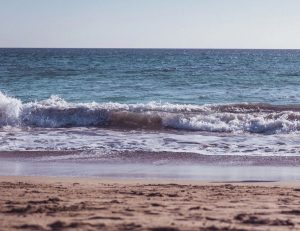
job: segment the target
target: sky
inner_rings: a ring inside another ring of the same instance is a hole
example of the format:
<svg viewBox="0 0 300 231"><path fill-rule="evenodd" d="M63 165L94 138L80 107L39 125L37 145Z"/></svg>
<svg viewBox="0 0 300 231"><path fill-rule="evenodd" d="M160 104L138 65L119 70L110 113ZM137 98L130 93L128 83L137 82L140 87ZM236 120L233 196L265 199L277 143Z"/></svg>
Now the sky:
<svg viewBox="0 0 300 231"><path fill-rule="evenodd" d="M109 48L229 48L300 49L300 0L294 0L0 0L0 47L22 47Z"/></svg>

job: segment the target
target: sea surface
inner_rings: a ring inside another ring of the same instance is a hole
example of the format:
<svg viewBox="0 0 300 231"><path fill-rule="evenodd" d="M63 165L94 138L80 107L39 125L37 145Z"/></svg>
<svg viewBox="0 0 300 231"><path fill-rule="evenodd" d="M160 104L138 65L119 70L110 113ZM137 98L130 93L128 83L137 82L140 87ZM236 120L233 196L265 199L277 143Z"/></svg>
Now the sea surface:
<svg viewBox="0 0 300 231"><path fill-rule="evenodd" d="M207 155L273 156L300 156L300 50L195 50L173 49L0 49L0 151L74 151L95 156L119 152L168 152L193 153Z"/></svg>

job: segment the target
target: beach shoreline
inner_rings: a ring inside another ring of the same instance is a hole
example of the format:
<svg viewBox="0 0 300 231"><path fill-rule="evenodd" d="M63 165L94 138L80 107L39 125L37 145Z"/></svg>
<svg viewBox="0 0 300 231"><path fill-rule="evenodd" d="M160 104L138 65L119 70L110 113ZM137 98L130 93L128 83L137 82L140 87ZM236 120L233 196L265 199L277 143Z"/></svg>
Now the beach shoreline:
<svg viewBox="0 0 300 231"><path fill-rule="evenodd" d="M47 161L60 160L84 162L95 161L108 164L117 163L123 163L152 164L161 161L172 164L189 164L212 165L241 166L275 166L298 167L300 166L300 155L288 155L284 156L276 155L243 155L241 154L237 155L229 154L210 155L188 152L164 151L141 151L137 150L127 151L113 151L107 152L100 150L27 150L25 151L0 151L0 159L5 160L12 160L23 161L27 160L34 161Z"/></svg>
<svg viewBox="0 0 300 231"><path fill-rule="evenodd" d="M268 229L277 230L300 230L299 208L300 188L300 181L286 182L213 182L194 180L168 180L100 178L21 176L0 176L0 189L1 193L0 222L3 230L157 230L264 230Z"/></svg>
<svg viewBox="0 0 300 231"><path fill-rule="evenodd" d="M184 180L225 181L295 181L300 180L299 156L258 156L220 155L202 155L193 153L173 152L145 152L139 151L125 152L112 152L108 153L96 152L83 152L78 151L16 151L0 152L0 175L5 176L39 176L93 178L139 179L144 180L150 179L161 180Z"/></svg>

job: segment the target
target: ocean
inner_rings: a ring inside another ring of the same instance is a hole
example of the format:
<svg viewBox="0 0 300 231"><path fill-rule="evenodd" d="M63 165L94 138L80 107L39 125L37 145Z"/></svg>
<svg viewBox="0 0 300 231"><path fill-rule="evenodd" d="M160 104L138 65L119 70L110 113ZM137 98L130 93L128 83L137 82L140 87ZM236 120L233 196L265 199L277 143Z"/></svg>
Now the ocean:
<svg viewBox="0 0 300 231"><path fill-rule="evenodd" d="M119 150L168 151L193 152L210 155L218 154L237 155L298 155L300 151L300 50L203 50L115 49L0 49L0 121L1 131L0 150L100 150L104 151Z"/></svg>
<svg viewBox="0 0 300 231"><path fill-rule="evenodd" d="M51 160L72 159L92 159L104 155L108 158L113 153L190 153L202 155L263 156L300 156L300 50L241 50L153 49L0 49L0 151L61 151L74 151L75 155L51 156ZM47 159L47 155L42 156Z"/></svg>

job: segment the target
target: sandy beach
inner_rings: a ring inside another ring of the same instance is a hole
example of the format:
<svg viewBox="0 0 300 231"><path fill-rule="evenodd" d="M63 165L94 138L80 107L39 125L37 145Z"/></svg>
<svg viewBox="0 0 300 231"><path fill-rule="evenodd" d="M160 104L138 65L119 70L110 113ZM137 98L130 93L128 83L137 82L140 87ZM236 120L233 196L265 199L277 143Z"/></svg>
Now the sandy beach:
<svg viewBox="0 0 300 231"><path fill-rule="evenodd" d="M153 230L157 231L190 230L285 230L300 230L300 182L209 182L165 180L128 180L96 178L28 177L1 176L0 181L0 218L1 230Z"/></svg>
<svg viewBox="0 0 300 231"><path fill-rule="evenodd" d="M9 48L1 48L2 37L0 33L0 231L20 230L31 231L91 230L204 231L265 231L300 230L300 50L281 49L260 45L258 49L248 44L251 39L264 38L266 34L276 35L275 25L279 23L290 30L292 23L300 21L295 18L285 25L280 20L282 12L271 20L270 15L273 3L265 6L266 13L257 18L263 4L241 3L240 7L233 6L210 3L214 1L197 1L171 8L182 1L169 1L165 9L151 2L134 4L126 1L92 1L95 3L77 3L56 5L55 1L32 1L32 5L20 6L11 0L0 8L5 9L3 22L10 22L2 28L14 28L14 35L9 40L27 41L34 35L33 47L24 48L21 42ZM239 43L231 42L235 49L220 49L205 47L202 39L211 34L214 42L228 38L218 32L227 32L243 42L242 34L246 35L262 23L272 22L270 26L260 28L257 35L247 37L247 46L239 50ZM116 46L121 48L83 45L74 47L77 33L83 34L79 40L89 41L96 30L102 30L96 40L106 37L123 41L130 40L130 46ZM46 46L48 39L60 39L63 34L54 30L57 26L64 30L64 19L68 36L64 38L68 46ZM171 34L166 28L177 32L158 48L150 44L150 40L160 41L161 35ZM138 33L128 30L125 23L127 18L131 20L128 26L133 29L143 16L147 16ZM240 18L252 18L243 28L231 28L226 26L236 25ZM151 32L141 47L137 47L140 36ZM78 23L71 28L77 14L66 15L70 11L78 9ZM161 23L150 23L161 11L163 15ZM202 43L195 47L186 39L190 36ZM300 16L294 5L286 16ZM221 18L219 25L227 24L218 30L215 24L209 24L210 15L214 23ZM168 48L181 33L180 45ZM13 16L21 15L21 10L27 10L19 20ZM282 7L273 5L276 11L289 5L285 3ZM31 18L36 20L23 25L23 21ZM134 11L144 4L152 4L140 10ZM47 32L47 40L37 36ZM95 22L96 26L92 32L87 30ZM283 32L286 38L299 38ZM155 30L161 25L169 26L159 31ZM18 25L22 25L21 32L17 37ZM38 20L48 15L52 16L47 20ZM178 10L175 18L168 17ZM209 14L209 7L217 7ZM227 9L235 10L226 15ZM206 31L202 25L210 25ZM280 36L273 36L276 40L280 41ZM185 18L192 19L182 24ZM119 31L127 31L126 36ZM272 28L269 34L266 28Z"/></svg>
<svg viewBox="0 0 300 231"><path fill-rule="evenodd" d="M171 1L120 0L110 1L66 1L54 0L36 1L0 0L0 231L180 231L300 231L300 26L300 0L273 1L203 0Z"/></svg>

